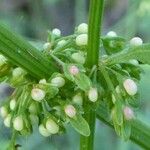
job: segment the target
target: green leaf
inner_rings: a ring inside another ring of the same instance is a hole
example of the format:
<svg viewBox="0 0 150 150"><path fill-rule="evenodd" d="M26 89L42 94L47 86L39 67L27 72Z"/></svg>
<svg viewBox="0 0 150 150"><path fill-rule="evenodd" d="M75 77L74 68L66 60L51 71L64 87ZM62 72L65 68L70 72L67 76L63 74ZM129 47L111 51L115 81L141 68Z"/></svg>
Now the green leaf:
<svg viewBox="0 0 150 150"><path fill-rule="evenodd" d="M107 37L102 38L103 45L105 49L107 54L113 54L119 52L125 48L125 39L124 39L121 37L111 37L105 36Z"/></svg>
<svg viewBox="0 0 150 150"><path fill-rule="evenodd" d="M70 122L74 129L82 135L85 136L89 136L90 134L90 129L88 124L84 118L80 115L78 115L74 118L69 118Z"/></svg>
<svg viewBox="0 0 150 150"><path fill-rule="evenodd" d="M131 47L127 49L123 50L123 51L113 55L105 59L104 61L106 64L107 65L112 65L121 63L126 62L132 59L136 59L141 62L145 64L150 64L150 44L143 44L143 45L136 47Z"/></svg>

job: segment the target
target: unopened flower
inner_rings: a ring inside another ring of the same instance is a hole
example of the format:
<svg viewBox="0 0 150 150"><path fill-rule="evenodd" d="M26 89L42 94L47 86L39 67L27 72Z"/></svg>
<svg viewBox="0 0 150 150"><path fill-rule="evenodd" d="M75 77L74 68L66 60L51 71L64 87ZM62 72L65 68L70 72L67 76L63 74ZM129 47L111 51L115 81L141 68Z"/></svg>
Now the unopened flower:
<svg viewBox="0 0 150 150"><path fill-rule="evenodd" d="M4 120L4 125L9 128L11 124L11 115L9 113L6 118Z"/></svg>
<svg viewBox="0 0 150 150"><path fill-rule="evenodd" d="M121 90L118 84L115 89L115 90L117 94L121 93Z"/></svg>
<svg viewBox="0 0 150 150"><path fill-rule="evenodd" d="M123 111L125 119L128 120L130 120L134 118L134 113L132 109L130 107L126 106L127 107L124 107Z"/></svg>
<svg viewBox="0 0 150 150"><path fill-rule="evenodd" d="M66 44L66 40L62 40L57 43L58 46L62 46L62 45Z"/></svg>
<svg viewBox="0 0 150 150"><path fill-rule="evenodd" d="M42 123L39 127L39 132L42 136L47 137L51 135L51 133L45 128L43 124Z"/></svg>
<svg viewBox="0 0 150 150"><path fill-rule="evenodd" d="M22 68L18 67L14 69L12 73L12 76L16 78L20 78L20 76L25 75L25 72Z"/></svg>
<svg viewBox="0 0 150 150"><path fill-rule="evenodd" d="M69 72L73 75L77 75L79 72L79 70L77 66L73 65L71 67L70 65Z"/></svg>
<svg viewBox="0 0 150 150"><path fill-rule="evenodd" d="M32 102L29 107L28 109L31 114L37 114L37 110L38 112L35 102Z"/></svg>
<svg viewBox="0 0 150 150"><path fill-rule="evenodd" d="M48 119L46 122L46 128L51 134L55 134L59 132L59 127L55 121L51 119Z"/></svg>
<svg viewBox="0 0 150 150"><path fill-rule="evenodd" d="M139 63L136 59L131 59L133 60L129 60L129 64L130 63L136 66L140 64Z"/></svg>
<svg viewBox="0 0 150 150"><path fill-rule="evenodd" d="M61 37L61 31L58 29L56 28L52 30L52 32L54 35L59 37L60 35Z"/></svg>
<svg viewBox="0 0 150 150"><path fill-rule="evenodd" d="M22 116L17 116L13 121L13 126L15 130L19 131L23 130L24 126L24 124Z"/></svg>
<svg viewBox="0 0 150 150"><path fill-rule="evenodd" d="M16 100L14 99L13 98L10 102L10 108L12 111L15 110L16 106Z"/></svg>
<svg viewBox="0 0 150 150"><path fill-rule="evenodd" d="M0 66L4 65L7 61L7 60L4 56L0 54Z"/></svg>
<svg viewBox="0 0 150 150"><path fill-rule="evenodd" d="M76 39L76 44L79 46L83 46L87 45L88 41L88 35L86 34L81 34L77 36Z"/></svg>
<svg viewBox="0 0 150 150"><path fill-rule="evenodd" d="M51 49L52 46L50 42L48 42L44 44L43 47L44 50L47 50Z"/></svg>
<svg viewBox="0 0 150 150"><path fill-rule="evenodd" d="M109 31L107 34L107 36L112 37L116 37L117 36L116 32L112 31Z"/></svg>
<svg viewBox="0 0 150 150"><path fill-rule="evenodd" d="M37 88L33 88L35 89L32 89L31 94L32 99L36 101L40 101L39 102L44 99L46 94L45 91Z"/></svg>
<svg viewBox="0 0 150 150"><path fill-rule="evenodd" d="M8 114L8 111L6 107L2 106L0 109L0 111L1 117L5 118Z"/></svg>
<svg viewBox="0 0 150 150"><path fill-rule="evenodd" d="M82 105L83 101L83 99L80 93L79 93L75 95L72 100L75 104Z"/></svg>
<svg viewBox="0 0 150 150"><path fill-rule="evenodd" d="M64 109L65 112L67 116L69 116L71 118L75 117L76 113L76 110L74 106L72 105L66 105Z"/></svg>
<svg viewBox="0 0 150 150"><path fill-rule="evenodd" d="M39 82L39 84L46 84L46 82L47 84L46 79L41 79Z"/></svg>
<svg viewBox="0 0 150 150"><path fill-rule="evenodd" d="M51 80L52 85L58 87L59 88L64 86L65 85L65 81L64 78L60 77L56 77Z"/></svg>
<svg viewBox="0 0 150 150"><path fill-rule="evenodd" d="M91 88L88 92L88 97L91 102L96 102L98 98L98 93L97 88Z"/></svg>
<svg viewBox="0 0 150 150"><path fill-rule="evenodd" d="M79 52L80 53L73 53L71 56L71 57L73 60L74 61L77 63L82 64L86 63L85 62L85 58L83 54Z"/></svg>
<svg viewBox="0 0 150 150"><path fill-rule="evenodd" d="M77 28L77 32L80 33L87 33L88 31L88 25L85 23L80 24Z"/></svg>
<svg viewBox="0 0 150 150"><path fill-rule="evenodd" d="M124 87L127 93L132 96L136 94L137 92L137 86L135 82L134 81L130 79L126 79L123 84Z"/></svg>
<svg viewBox="0 0 150 150"><path fill-rule="evenodd" d="M138 37L135 37L130 40L130 45L133 46L139 46L143 44L143 40L142 39Z"/></svg>

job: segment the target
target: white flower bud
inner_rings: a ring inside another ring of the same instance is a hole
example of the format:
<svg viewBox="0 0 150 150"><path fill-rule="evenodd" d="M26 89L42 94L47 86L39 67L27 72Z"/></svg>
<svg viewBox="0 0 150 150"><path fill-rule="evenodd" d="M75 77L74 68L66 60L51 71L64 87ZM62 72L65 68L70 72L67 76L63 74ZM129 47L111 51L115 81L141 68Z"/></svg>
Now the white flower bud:
<svg viewBox="0 0 150 150"><path fill-rule="evenodd" d="M130 45L133 46L139 46L143 44L143 40L142 39L138 37L135 37L130 40Z"/></svg>
<svg viewBox="0 0 150 150"><path fill-rule="evenodd" d="M71 56L71 57L73 60L74 61L77 63L82 64L86 63L85 62L85 58L83 54L79 53L73 53Z"/></svg>
<svg viewBox="0 0 150 150"><path fill-rule="evenodd" d="M33 102L32 102L29 107L30 108L28 108L30 113L33 114L37 114L37 108L35 103Z"/></svg>
<svg viewBox="0 0 150 150"><path fill-rule="evenodd" d="M0 66L4 65L5 63L6 65L7 60L4 56L0 54Z"/></svg>
<svg viewBox="0 0 150 150"><path fill-rule="evenodd" d="M62 40L57 43L58 46L62 46L62 45L66 44L66 40Z"/></svg>
<svg viewBox="0 0 150 150"><path fill-rule="evenodd" d="M77 32L80 33L87 33L88 31L88 25L85 23L80 24L77 28Z"/></svg>
<svg viewBox="0 0 150 150"><path fill-rule="evenodd" d="M74 106L72 105L68 105L66 106L65 106L64 110L67 116L69 116L71 118L75 117L76 113L76 110Z"/></svg>
<svg viewBox="0 0 150 150"><path fill-rule="evenodd" d="M31 94L32 99L39 102L43 100L46 94L45 91L42 90L37 88L33 88L35 89L32 89Z"/></svg>
<svg viewBox="0 0 150 150"><path fill-rule="evenodd" d="M48 119L46 122L46 128L51 134L55 134L59 132L59 127L56 123L56 122L51 119Z"/></svg>
<svg viewBox="0 0 150 150"><path fill-rule="evenodd" d="M5 118L8 114L8 111L6 107L2 106L0 109L0 111L1 117Z"/></svg>
<svg viewBox="0 0 150 150"><path fill-rule="evenodd" d="M76 94L73 98L74 99L72 99L75 104L82 105L83 101L83 99L80 93Z"/></svg>
<svg viewBox="0 0 150 150"><path fill-rule="evenodd" d="M71 65L73 66L70 66L69 71L72 75L77 75L79 72L78 66L77 68L75 65Z"/></svg>
<svg viewBox="0 0 150 150"><path fill-rule="evenodd" d="M53 34L59 37L60 35L61 37L61 31L58 29L56 28L52 30L52 34Z"/></svg>
<svg viewBox="0 0 150 150"><path fill-rule="evenodd" d="M9 128L11 124L11 115L9 113L6 118L4 120L4 125Z"/></svg>
<svg viewBox="0 0 150 150"><path fill-rule="evenodd" d="M124 116L126 120L130 120L134 118L134 113L132 109L130 107L126 106L123 110Z"/></svg>
<svg viewBox="0 0 150 150"><path fill-rule="evenodd" d="M98 95L97 88L91 88L88 93L88 97L91 102L96 102L98 98Z"/></svg>
<svg viewBox="0 0 150 150"><path fill-rule="evenodd" d="M22 68L18 67L14 69L12 73L12 76L16 78L20 78L20 76L25 75L25 72Z"/></svg>
<svg viewBox="0 0 150 150"><path fill-rule="evenodd" d="M139 62L135 59L131 59L133 60L129 60L129 63L134 64L132 65L138 66L139 64Z"/></svg>
<svg viewBox="0 0 150 150"><path fill-rule="evenodd" d="M58 87L59 88L64 86L65 85L65 81L64 78L60 77L56 77L51 80L52 85Z"/></svg>
<svg viewBox="0 0 150 150"><path fill-rule="evenodd" d="M81 34L77 36L76 39L76 45L81 46L83 46L87 45L88 41L88 35L86 34Z"/></svg>
<svg viewBox="0 0 150 150"><path fill-rule="evenodd" d="M126 79L123 84L124 87L127 93L132 96L136 94L137 92L137 86L135 82L134 81L130 79Z"/></svg>
<svg viewBox="0 0 150 150"><path fill-rule="evenodd" d="M15 110L16 106L16 100L14 99L13 98L10 102L10 108L12 111Z"/></svg>
<svg viewBox="0 0 150 150"><path fill-rule="evenodd" d="M47 84L46 79L41 79L39 82L39 84L46 84L46 82Z"/></svg>
<svg viewBox="0 0 150 150"><path fill-rule="evenodd" d="M39 127L39 132L42 136L47 137L51 135L51 133L45 128L43 124L42 123Z"/></svg>
<svg viewBox="0 0 150 150"><path fill-rule="evenodd" d="M15 130L19 131L23 130L24 125L22 116L20 116L16 117L13 121L13 126Z"/></svg>
<svg viewBox="0 0 150 150"><path fill-rule="evenodd" d="M52 46L51 43L48 42L43 45L43 49L46 50L51 49Z"/></svg>
<svg viewBox="0 0 150 150"><path fill-rule="evenodd" d="M107 34L107 36L112 37L116 37L117 36L116 32L112 31L109 31Z"/></svg>

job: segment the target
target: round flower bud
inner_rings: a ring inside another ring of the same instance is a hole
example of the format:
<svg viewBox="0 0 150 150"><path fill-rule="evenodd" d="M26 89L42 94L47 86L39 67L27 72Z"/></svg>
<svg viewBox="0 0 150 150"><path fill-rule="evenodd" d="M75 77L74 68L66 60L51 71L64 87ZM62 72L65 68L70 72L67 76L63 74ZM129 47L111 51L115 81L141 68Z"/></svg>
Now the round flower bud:
<svg viewBox="0 0 150 150"><path fill-rule="evenodd" d="M139 46L143 44L143 40L142 39L138 37L135 37L130 40L130 45L133 46Z"/></svg>
<svg viewBox="0 0 150 150"><path fill-rule="evenodd" d="M6 65L7 60L4 56L0 54L0 66L4 65L5 63Z"/></svg>
<svg viewBox="0 0 150 150"><path fill-rule="evenodd" d="M121 93L119 85L117 85L115 89L116 93L119 93L117 94Z"/></svg>
<svg viewBox="0 0 150 150"><path fill-rule="evenodd" d="M14 69L12 73L12 76L16 78L21 78L19 77L25 74L25 72L22 68L18 67Z"/></svg>
<svg viewBox="0 0 150 150"><path fill-rule="evenodd" d="M85 58L83 54L79 53L73 53L71 56L71 57L73 60L74 61L77 63L82 64L86 63L85 62Z"/></svg>
<svg viewBox="0 0 150 150"><path fill-rule="evenodd" d="M91 88L88 93L88 97L91 102L96 102L98 98L98 95L97 88Z"/></svg>
<svg viewBox="0 0 150 150"><path fill-rule="evenodd" d="M9 113L6 118L4 120L4 125L9 128L11 124L11 115Z"/></svg>
<svg viewBox="0 0 150 150"><path fill-rule="evenodd" d="M88 25L85 23L80 24L77 28L77 32L80 33L87 33L88 31Z"/></svg>
<svg viewBox="0 0 150 150"><path fill-rule="evenodd" d="M124 87L127 93L132 96L136 94L137 92L137 86L135 82L134 81L130 79L126 79L123 84Z"/></svg>
<svg viewBox="0 0 150 150"><path fill-rule="evenodd" d="M47 137L51 135L51 133L45 128L43 124L42 123L39 127L39 132L42 136Z"/></svg>
<svg viewBox="0 0 150 150"><path fill-rule="evenodd" d="M74 99L72 99L75 104L82 105L83 101L83 99L80 93L76 94L73 98Z"/></svg>
<svg viewBox="0 0 150 150"><path fill-rule="evenodd" d="M48 119L46 122L46 128L51 134L55 134L59 132L59 127L56 123L56 122L51 119Z"/></svg>
<svg viewBox="0 0 150 150"><path fill-rule="evenodd" d="M107 36L112 37L116 37L117 36L116 32L112 31L109 31L107 34Z"/></svg>
<svg viewBox="0 0 150 150"><path fill-rule="evenodd" d="M77 68L75 65L71 65L73 66L70 66L69 71L72 75L77 75L79 72L78 66Z"/></svg>
<svg viewBox="0 0 150 150"><path fill-rule="evenodd" d="M51 43L48 42L43 45L43 49L46 50L51 49L51 45L52 47Z"/></svg>
<svg viewBox="0 0 150 150"><path fill-rule="evenodd" d="M14 99L13 98L10 102L10 108L12 111L15 110L16 106L16 100Z"/></svg>
<svg viewBox="0 0 150 150"><path fill-rule="evenodd" d="M54 34L54 35L59 37L60 35L61 37L61 31L58 29L56 28L52 30L52 34Z"/></svg>
<svg viewBox="0 0 150 150"><path fill-rule="evenodd" d="M33 88L35 89L32 89L31 94L32 99L39 102L44 99L45 95L46 95L45 91L42 90L37 88Z"/></svg>
<svg viewBox="0 0 150 150"><path fill-rule="evenodd" d="M41 79L39 82L39 84L46 84L46 82L47 84L46 79Z"/></svg>
<svg viewBox="0 0 150 150"><path fill-rule="evenodd" d="M57 43L58 46L62 46L62 45L66 44L66 40L62 40Z"/></svg>
<svg viewBox="0 0 150 150"><path fill-rule="evenodd" d="M66 106L65 106L64 110L67 116L69 116L71 118L75 117L76 113L76 110L74 106L72 105L68 105Z"/></svg>
<svg viewBox="0 0 150 150"><path fill-rule="evenodd" d="M16 117L13 121L13 126L15 130L19 131L23 130L24 125L22 116L20 116Z"/></svg>
<svg viewBox="0 0 150 150"><path fill-rule="evenodd" d="M131 59L133 60L129 60L129 63L134 64L132 65L138 66L139 64L139 62L135 59Z"/></svg>
<svg viewBox="0 0 150 150"><path fill-rule="evenodd" d="M56 77L51 80L52 85L58 87L59 88L64 86L65 85L65 81L64 78L60 77Z"/></svg>
<svg viewBox="0 0 150 150"><path fill-rule="evenodd" d="M29 107L30 108L28 108L30 113L33 114L37 114L37 108L35 103L33 102L32 102Z"/></svg>
<svg viewBox="0 0 150 150"><path fill-rule="evenodd" d="M87 45L88 41L88 35L86 34L81 34L77 36L76 39L76 45L81 46L83 46Z"/></svg>
<svg viewBox="0 0 150 150"><path fill-rule="evenodd" d="M127 107L124 107L123 111L125 119L128 120L130 120L134 118L134 113L132 109L130 107L126 106Z"/></svg>
<svg viewBox="0 0 150 150"><path fill-rule="evenodd" d="M2 106L0 109L0 111L1 117L5 118L8 114L8 111L6 107Z"/></svg>

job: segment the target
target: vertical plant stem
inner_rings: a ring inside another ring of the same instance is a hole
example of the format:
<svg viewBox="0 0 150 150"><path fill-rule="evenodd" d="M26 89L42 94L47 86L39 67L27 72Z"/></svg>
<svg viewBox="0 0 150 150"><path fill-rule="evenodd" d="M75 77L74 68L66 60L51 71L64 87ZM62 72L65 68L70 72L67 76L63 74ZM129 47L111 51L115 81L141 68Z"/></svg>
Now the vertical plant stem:
<svg viewBox="0 0 150 150"><path fill-rule="evenodd" d="M95 64L96 66L98 65L99 57L99 47L101 28L102 24L103 8L104 4L104 0L91 0L90 3L89 19L88 36L88 45L87 54L86 65L90 70ZM81 136L80 139L80 150L93 150L94 148L94 139L95 129L96 115L94 103L93 106L89 103L87 98L85 96L84 105L84 109L85 113L84 116L90 127L90 129L91 133L89 137Z"/></svg>

